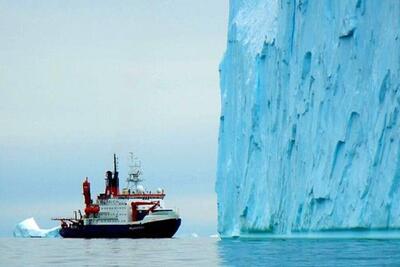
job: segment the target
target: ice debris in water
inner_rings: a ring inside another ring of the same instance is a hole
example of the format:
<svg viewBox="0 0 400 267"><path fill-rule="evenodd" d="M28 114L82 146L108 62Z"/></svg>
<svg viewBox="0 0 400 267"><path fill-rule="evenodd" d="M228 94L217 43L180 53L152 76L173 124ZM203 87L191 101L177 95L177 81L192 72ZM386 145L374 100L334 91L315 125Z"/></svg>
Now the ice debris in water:
<svg viewBox="0 0 400 267"><path fill-rule="evenodd" d="M198 234L193 232L192 234L191 232L191 237L196 238L200 237L198 235Z"/></svg>
<svg viewBox="0 0 400 267"><path fill-rule="evenodd" d="M14 237L29 238L38 238L36 237L45 238L53 238L60 237L59 231L61 227L56 227L49 229L40 229L34 218L29 218L17 224L15 228L13 233Z"/></svg>

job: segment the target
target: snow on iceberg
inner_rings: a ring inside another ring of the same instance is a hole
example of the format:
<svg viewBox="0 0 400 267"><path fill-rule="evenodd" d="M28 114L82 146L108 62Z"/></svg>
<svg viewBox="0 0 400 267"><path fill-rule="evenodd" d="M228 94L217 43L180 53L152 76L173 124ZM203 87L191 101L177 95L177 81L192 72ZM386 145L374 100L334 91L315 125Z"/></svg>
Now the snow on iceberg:
<svg viewBox="0 0 400 267"><path fill-rule="evenodd" d="M38 238L36 237L45 238L60 237L59 231L61 227L56 227L49 229L40 229L33 217L27 219L17 224L15 228L13 233L14 237L31 238Z"/></svg>
<svg viewBox="0 0 400 267"><path fill-rule="evenodd" d="M218 162L216 189L218 197L218 230L221 236L238 236L255 233L282 234L352 230L363 231L400 229L400 11L400 0L377 1L355 0L321 1L293 0L230 0L227 50L220 66L221 104Z"/></svg>

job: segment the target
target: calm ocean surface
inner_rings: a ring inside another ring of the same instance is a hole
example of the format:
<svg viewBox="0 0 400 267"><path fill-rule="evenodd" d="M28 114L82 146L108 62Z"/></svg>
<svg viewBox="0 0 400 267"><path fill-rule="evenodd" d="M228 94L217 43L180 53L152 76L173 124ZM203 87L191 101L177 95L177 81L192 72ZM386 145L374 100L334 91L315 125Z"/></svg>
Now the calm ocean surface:
<svg viewBox="0 0 400 267"><path fill-rule="evenodd" d="M188 238L125 240L121 239L108 240L34 239L0 238L0 266L7 266L145 266L266 266L400 266L400 240L361 240L341 239L337 240L297 239L253 240L219 240L215 238Z"/></svg>

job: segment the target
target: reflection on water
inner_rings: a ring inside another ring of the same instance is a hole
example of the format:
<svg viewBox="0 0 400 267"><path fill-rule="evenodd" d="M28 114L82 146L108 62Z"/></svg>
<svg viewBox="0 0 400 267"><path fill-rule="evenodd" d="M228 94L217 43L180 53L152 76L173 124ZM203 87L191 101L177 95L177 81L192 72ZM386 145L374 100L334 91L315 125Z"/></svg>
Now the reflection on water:
<svg viewBox="0 0 400 267"><path fill-rule="evenodd" d="M355 239L271 239L267 240L223 240L218 243L218 250L222 265L237 266L400 266L400 240L377 240Z"/></svg>
<svg viewBox="0 0 400 267"><path fill-rule="evenodd" d="M126 239L77 239L28 239L0 238L0 266L132 266L136 265L155 266L275 266L400 266L400 240L359 240L341 239L337 240L321 239L289 239L249 240L219 240L215 238L185 238L163 239L142 239L138 240Z"/></svg>
<svg viewBox="0 0 400 267"><path fill-rule="evenodd" d="M212 238L185 238L163 239L32 239L0 238L0 266L114 266L132 266L139 265L147 267L154 266L216 266L220 265L220 261L217 247L218 239Z"/></svg>

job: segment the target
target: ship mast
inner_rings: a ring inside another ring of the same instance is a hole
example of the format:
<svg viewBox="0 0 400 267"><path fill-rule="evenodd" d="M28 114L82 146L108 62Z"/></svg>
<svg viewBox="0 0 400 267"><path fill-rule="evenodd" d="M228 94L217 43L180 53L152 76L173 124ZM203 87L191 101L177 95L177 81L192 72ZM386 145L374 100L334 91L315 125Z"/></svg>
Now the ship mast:
<svg viewBox="0 0 400 267"><path fill-rule="evenodd" d="M114 194L112 195L118 195L119 193L119 178L118 167L118 163L116 154L114 154L114 178L113 176L114 184Z"/></svg>
<svg viewBox="0 0 400 267"><path fill-rule="evenodd" d="M133 190L133 192L136 192L138 188L139 183L144 180L139 176L142 174L142 173L140 160L136 157L135 158L132 152L128 153L130 154L129 158L130 162L128 175L127 182L127 186L128 188Z"/></svg>
<svg viewBox="0 0 400 267"><path fill-rule="evenodd" d="M115 153L114 155L114 165L113 163L114 169L114 173L117 173L117 158Z"/></svg>

